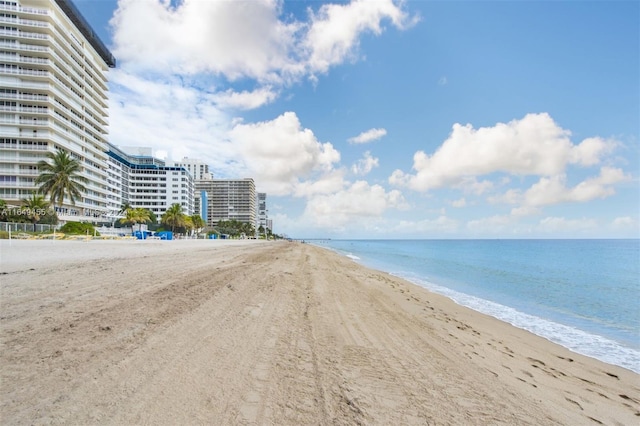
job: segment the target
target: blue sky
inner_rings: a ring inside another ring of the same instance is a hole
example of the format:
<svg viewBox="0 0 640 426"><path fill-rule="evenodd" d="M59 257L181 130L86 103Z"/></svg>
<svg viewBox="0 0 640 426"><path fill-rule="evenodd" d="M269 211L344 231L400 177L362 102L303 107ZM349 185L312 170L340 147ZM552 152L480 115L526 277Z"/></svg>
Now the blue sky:
<svg viewBox="0 0 640 426"><path fill-rule="evenodd" d="M254 177L258 190L268 193L269 215L274 221L274 232L302 238L569 238L639 237L640 118L640 2L463 1L438 2L385 0L340 2L256 0L242 1L74 0L77 6L116 56L119 65L110 72L110 142L120 146L151 146L157 156L179 161L184 156L206 160L216 177Z"/></svg>

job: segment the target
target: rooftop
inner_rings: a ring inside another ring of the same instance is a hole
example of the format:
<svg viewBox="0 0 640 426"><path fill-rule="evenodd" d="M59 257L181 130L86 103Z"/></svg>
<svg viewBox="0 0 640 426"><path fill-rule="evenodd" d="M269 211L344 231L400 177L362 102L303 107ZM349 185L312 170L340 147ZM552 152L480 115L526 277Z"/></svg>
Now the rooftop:
<svg viewBox="0 0 640 426"><path fill-rule="evenodd" d="M108 49L83 16L74 4L72 0L54 0L58 5L80 31L93 47L100 56L110 68L114 68L116 65L116 60L112 53Z"/></svg>

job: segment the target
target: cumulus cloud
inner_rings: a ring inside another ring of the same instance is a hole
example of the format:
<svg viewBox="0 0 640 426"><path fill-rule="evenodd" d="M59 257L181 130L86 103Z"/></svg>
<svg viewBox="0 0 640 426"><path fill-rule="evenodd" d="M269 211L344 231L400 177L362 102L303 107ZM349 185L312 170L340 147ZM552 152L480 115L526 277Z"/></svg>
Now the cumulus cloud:
<svg viewBox="0 0 640 426"><path fill-rule="evenodd" d="M386 129L382 128L373 128L361 133L357 136L348 139L348 142L357 144L361 144L368 143L381 138L385 136L387 133Z"/></svg>
<svg viewBox="0 0 640 426"><path fill-rule="evenodd" d="M525 192L523 203L529 206L541 206L566 202L584 202L599 198L605 198L616 193L612 185L630 179L621 169L608 167L601 168L599 176L585 180L570 189L566 185L566 174L542 178Z"/></svg>
<svg viewBox="0 0 640 426"><path fill-rule="evenodd" d="M331 143L320 143L310 129L303 128L296 114L292 112L286 112L273 120L247 124L239 123L229 133L229 138L236 146L245 162L248 171L264 186L264 190L274 195L294 195L302 179L311 177L311 173L329 173L333 171L334 164L340 162L340 154Z"/></svg>
<svg viewBox="0 0 640 426"><path fill-rule="evenodd" d="M568 165L573 164L585 166L597 164L605 153L612 149L613 142L598 138L589 138L576 145L571 142L569 131L559 127L547 113L527 115L522 119L487 127L476 129L469 125L454 124L451 134L434 154L429 155L423 151L416 152L413 159L413 174L398 170L394 171L389 180L393 184L405 186L418 191L427 191L447 186L461 185L465 180L498 172L523 176L527 175L556 176L562 174Z"/></svg>
<svg viewBox="0 0 640 426"><path fill-rule="evenodd" d="M279 19L280 9L279 2L271 0L256 0L251 2L186 0L174 6L168 1L150 0L120 0L118 8L111 21L114 32L115 55L123 62L141 69L163 70L168 73L192 73L209 72L222 75L231 80L247 77L261 81L278 80L285 74L293 72L299 67L290 56L295 42L295 34L301 28L299 23L287 23Z"/></svg>
<svg viewBox="0 0 640 426"><path fill-rule="evenodd" d="M356 0L346 4L324 4L315 12L309 8L307 21L299 21L283 15L283 4L280 0L228 1L211 1L185 0L177 4L160 0L121 0L111 22L114 32L114 53L120 60L138 69L169 73L211 73L222 76L231 81L247 77L259 82L286 83L303 77L327 72L330 67L339 64L352 57L358 46L361 35L367 32L378 35L383 31L382 22L387 21L397 28L403 29L415 22L402 8L400 3L390 0L370 1Z"/></svg>
<svg viewBox="0 0 640 426"><path fill-rule="evenodd" d="M373 168L379 166L379 159L371 156L370 152L366 151L363 156L363 158L359 160L356 164L352 165L351 169L354 174L359 175L365 175L369 173Z"/></svg>
<svg viewBox="0 0 640 426"><path fill-rule="evenodd" d="M343 62L354 54L353 50L357 48L360 35L365 32L370 32L377 35L382 32L382 20L389 20L396 28L405 28L416 22L415 18L411 18L394 0L381 0L375 1L355 0L347 4L326 4L321 6L317 13L311 13L310 25L302 43L308 56L307 62L309 70L313 73L317 72L324 73L332 66Z"/></svg>
<svg viewBox="0 0 640 426"><path fill-rule="evenodd" d="M401 193L397 189L387 192L381 185L371 185L365 181L357 181L344 189L331 194L319 195L309 198L304 215L312 220L315 226L327 229L337 229L364 218L378 218L389 208L404 208L406 203Z"/></svg>
<svg viewBox="0 0 640 426"><path fill-rule="evenodd" d="M225 109L251 110L270 103L277 98L278 93L270 87L263 87L250 92L248 91L236 92L231 89L215 94L213 98L219 107Z"/></svg>
<svg viewBox="0 0 640 426"><path fill-rule="evenodd" d="M224 139L230 120L228 114L219 109L212 94L192 87L186 81L173 77L152 81L120 69L110 71L111 90L109 102L110 121L117 124L110 127L110 139L112 143L122 146L151 146L159 157L162 152L171 159L179 159L185 156L201 158L211 164L217 172L233 172L236 155L234 148ZM158 108L158 105L171 105L171 108Z"/></svg>
<svg viewBox="0 0 640 426"><path fill-rule="evenodd" d="M608 228L616 232L620 232L627 237L636 238L640 237L640 229L638 219L630 216L625 216L621 217L617 217L611 221Z"/></svg>

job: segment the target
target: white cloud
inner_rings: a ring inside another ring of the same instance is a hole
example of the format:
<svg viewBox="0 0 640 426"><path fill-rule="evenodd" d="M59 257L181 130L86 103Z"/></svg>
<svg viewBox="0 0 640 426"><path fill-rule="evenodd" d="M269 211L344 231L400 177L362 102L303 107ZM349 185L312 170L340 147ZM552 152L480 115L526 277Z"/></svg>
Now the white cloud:
<svg viewBox="0 0 640 426"><path fill-rule="evenodd" d="M169 1L147 0L120 0L116 11L111 21L114 31L114 54L123 62L140 69L191 74L206 72L223 75L232 80L242 77L247 77L262 81L277 80L288 73L295 73L299 66L289 57L295 42L295 34L301 28L299 23L286 23L279 20L280 6L277 0L256 0L251 2L186 0L173 7Z"/></svg>
<svg viewBox="0 0 640 426"><path fill-rule="evenodd" d="M505 215L494 215L494 216L467 221L467 226L468 230L475 234L483 234L487 235L492 234L501 234L511 232L515 220L513 216Z"/></svg>
<svg viewBox="0 0 640 426"><path fill-rule="evenodd" d="M343 169L336 169L307 180L298 182L295 186L292 195L298 197L309 197L318 194L330 194L342 190L347 183L344 179L345 173Z"/></svg>
<svg viewBox="0 0 640 426"><path fill-rule="evenodd" d="M163 154L170 159L179 159L185 156L201 158L209 163L217 173L233 173L237 156L233 147L224 139L230 120L230 116L218 108L212 94L189 86L188 83L177 78L168 78L151 81L118 68L110 71L111 88L109 109L111 126L109 138L113 144L121 146L148 146L154 148L154 154L159 156ZM170 105L170 108L159 108L158 105Z"/></svg>
<svg viewBox="0 0 640 426"><path fill-rule="evenodd" d="M369 32L378 35L382 32L381 22L386 19L390 21L397 28L406 28L417 21L409 17L395 1L389 0L368 1L364 0L355 0L346 4L326 4L321 6L317 13L311 13L310 18L311 22L302 44L308 54L308 67L312 73L325 73L332 66L343 62L353 56L362 33Z"/></svg>
<svg viewBox="0 0 640 426"><path fill-rule="evenodd" d="M295 194L301 181L306 178L311 178L313 173L321 174L334 172L333 166L340 161L340 154L331 143L322 143L318 141L312 131L302 127L296 114L292 112L286 112L273 120L256 123L244 124L237 124L229 133L229 138L238 149L249 173L262 185L261 189L274 195L288 195Z"/></svg>
<svg viewBox="0 0 640 426"><path fill-rule="evenodd" d="M621 169L606 167L600 169L600 175L596 177L585 180L572 188L566 187L566 175L560 175L542 178L524 193L523 200L524 204L530 206L541 206L566 202L585 202L600 198L605 198L614 194L615 191L612 185L630 179Z"/></svg>
<svg viewBox="0 0 640 426"><path fill-rule="evenodd" d="M464 207L467 205L466 200L464 197L457 200L452 201L451 204L453 207L460 208Z"/></svg>
<svg viewBox="0 0 640 426"><path fill-rule="evenodd" d="M248 91L236 92L231 89L225 91L214 95L215 102L220 108L227 109L227 108L234 109L247 110L254 109L267 104L273 101L277 98L278 94L269 87L263 87L250 92Z"/></svg>
<svg viewBox="0 0 640 426"><path fill-rule="evenodd" d="M309 199L305 211L304 216L311 220L315 226L327 229L340 229L349 224L355 224L363 218L379 218L386 210L392 208L401 209L407 206L402 195L398 190L387 191L379 185L370 185L365 181L357 181L344 189L331 194L314 196Z"/></svg>
<svg viewBox="0 0 640 426"><path fill-rule="evenodd" d="M382 22L388 21L397 28L404 29L417 21L408 16L399 3L389 0L370 1L356 0L346 4L324 4L315 13L309 8L308 21L299 21L283 15L283 5L280 0L216 1L184 0L176 5L164 0L120 0L111 22L113 28L114 54L121 61L136 69L168 74L177 73L195 74L210 73L223 76L232 81L247 77L262 82L287 84L306 75L314 77L318 73L325 73L331 67L353 57L363 33L369 32L378 35L383 31Z"/></svg>
<svg viewBox="0 0 640 426"><path fill-rule="evenodd" d="M536 207L526 206L520 206L522 207L517 207L512 209L511 211L511 215L517 217L521 217L537 215L541 214L542 210Z"/></svg>
<svg viewBox="0 0 640 426"><path fill-rule="evenodd" d="M474 177L464 177L452 187L462 190L464 193L469 194L481 195L491 190L494 186L493 182L486 180L479 181Z"/></svg>
<svg viewBox="0 0 640 426"><path fill-rule="evenodd" d="M357 136L348 139L348 142L357 144L361 144L368 143L381 138L385 136L387 133L386 129L382 128L373 128L361 133Z"/></svg>
<svg viewBox="0 0 640 426"><path fill-rule="evenodd" d="M640 230L638 220L628 216L618 217L613 220L610 225L609 228L615 231L628 231L631 237L638 238L640 235Z"/></svg>
<svg viewBox="0 0 640 426"><path fill-rule="evenodd" d="M418 191L426 191L447 186L458 186L467 179L499 172L515 175L529 175L554 176L562 174L569 163L586 166L598 163L603 155L611 149L613 143L599 138L590 138L577 145L572 144L569 131L558 126L547 113L526 115L522 120L514 120L508 123L499 123L492 127L475 129L469 124L465 126L455 124L450 135L433 155L429 155L422 151L415 152L413 168L416 174L405 173L400 170L394 171L389 180L392 184L407 186Z"/></svg>
<svg viewBox="0 0 640 426"><path fill-rule="evenodd" d="M417 221L401 221L395 226L391 227L391 235L416 236L427 234L452 234L459 230L459 223L454 219L450 218L443 214L435 219L425 219Z"/></svg>
<svg viewBox="0 0 640 426"><path fill-rule="evenodd" d="M574 219L567 219L563 217L546 217L540 221L536 228L538 232L554 235L561 235L579 233L596 230L598 227L597 221L588 218Z"/></svg>
<svg viewBox="0 0 640 426"><path fill-rule="evenodd" d="M379 166L379 159L371 156L370 152L366 151L363 156L363 158L359 160L356 164L352 165L351 169L354 174L359 175L365 175L369 173L373 168Z"/></svg>

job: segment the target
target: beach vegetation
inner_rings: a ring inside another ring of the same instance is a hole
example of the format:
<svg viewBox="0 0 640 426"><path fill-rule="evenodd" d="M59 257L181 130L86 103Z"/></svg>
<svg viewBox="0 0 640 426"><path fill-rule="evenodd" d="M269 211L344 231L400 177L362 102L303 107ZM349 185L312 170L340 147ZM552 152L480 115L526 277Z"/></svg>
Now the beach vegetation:
<svg viewBox="0 0 640 426"><path fill-rule="evenodd" d="M200 233L202 229L206 227L206 223L199 214L195 214L190 216L191 221L193 225L193 229L197 232L195 233Z"/></svg>
<svg viewBox="0 0 640 426"><path fill-rule="evenodd" d="M173 203L167 210L163 215L161 219L161 223L171 227L171 231L175 233L175 229L181 227L185 227L187 217L183 211L182 205L178 203Z"/></svg>
<svg viewBox="0 0 640 426"><path fill-rule="evenodd" d="M237 238L244 234L246 236L255 236L255 229L253 225L249 223L236 220L232 219L233 220L219 221L218 224L213 229L220 234L227 234L233 238Z"/></svg>
<svg viewBox="0 0 640 426"><path fill-rule="evenodd" d="M48 210L50 206L43 196L34 191L29 198L22 199L22 211L24 212L24 216L28 218L33 225L33 231L36 232L36 224L46 215Z"/></svg>
<svg viewBox="0 0 640 426"><path fill-rule="evenodd" d="M126 211L133 208L130 204L129 202L124 202L121 206L120 211L119 209L119 214L124 215L126 214Z"/></svg>
<svg viewBox="0 0 640 426"><path fill-rule="evenodd" d="M153 211L149 209L144 209L148 212L149 220L145 222L148 225L157 225L158 223L157 216Z"/></svg>
<svg viewBox="0 0 640 426"><path fill-rule="evenodd" d="M100 233L95 230L94 226L90 223L79 222L69 221L63 225L60 229L61 232L68 235L83 235L100 236Z"/></svg>
<svg viewBox="0 0 640 426"><path fill-rule="evenodd" d="M40 192L46 196L49 196L50 201L59 207L62 207L65 198L68 198L71 204L75 205L77 199L82 199L82 193L86 191L84 184L87 179L80 175L82 168L80 162L64 150L59 149L55 152L48 152L46 155L48 159L38 162L39 176L35 179L35 184L40 186Z"/></svg>
<svg viewBox="0 0 640 426"><path fill-rule="evenodd" d="M142 224L150 221L149 209L139 208L133 208L129 207L124 213L125 217L120 220L121 223L130 224L133 228L137 223L139 226L139 230L141 232Z"/></svg>
<svg viewBox="0 0 640 426"><path fill-rule="evenodd" d="M56 212L46 201L42 195L35 193L29 198L21 200L22 204L19 206L7 204L5 200L0 199L0 222L41 224L54 225L58 225L58 218Z"/></svg>

